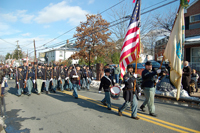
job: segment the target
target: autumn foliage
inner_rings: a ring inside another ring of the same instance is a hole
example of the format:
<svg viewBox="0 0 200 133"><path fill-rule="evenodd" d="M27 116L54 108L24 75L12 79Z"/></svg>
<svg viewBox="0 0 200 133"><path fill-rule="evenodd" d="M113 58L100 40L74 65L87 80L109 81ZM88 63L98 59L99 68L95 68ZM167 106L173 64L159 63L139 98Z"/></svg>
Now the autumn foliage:
<svg viewBox="0 0 200 133"><path fill-rule="evenodd" d="M105 58L103 59L107 61L111 61L111 59L109 57L109 56L115 48L114 43L110 41L109 40L111 33L112 32L109 32L108 26L111 24L106 21L107 20L102 19L102 16L100 15L86 15L87 21L83 23L82 21L80 26L76 28L76 33L73 37L77 38L76 43L77 44L76 48L78 48L81 50L73 55L72 56L73 59L81 59L85 61L87 64L89 61L89 53L88 48L91 47L90 56L90 60L91 62L95 62L96 59L101 58Z"/></svg>

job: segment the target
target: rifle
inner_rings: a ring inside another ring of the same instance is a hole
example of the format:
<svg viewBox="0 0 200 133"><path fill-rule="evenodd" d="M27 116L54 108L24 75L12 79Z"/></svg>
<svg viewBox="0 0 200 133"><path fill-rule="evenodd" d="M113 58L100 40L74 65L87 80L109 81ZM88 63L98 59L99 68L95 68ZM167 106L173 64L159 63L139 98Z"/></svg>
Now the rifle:
<svg viewBox="0 0 200 133"><path fill-rule="evenodd" d="M26 84L28 76L28 69L27 67L26 77L25 81L26 79L24 86L24 88L26 88Z"/></svg>
<svg viewBox="0 0 200 133"><path fill-rule="evenodd" d="M16 77L17 83L18 81L17 87L19 90L19 81L18 77L17 66L16 69Z"/></svg>
<svg viewBox="0 0 200 133"><path fill-rule="evenodd" d="M52 68L51 78L53 79L53 72L54 68ZM53 85L53 80L52 82L52 87Z"/></svg>
<svg viewBox="0 0 200 133"><path fill-rule="evenodd" d="M62 86L62 80L60 79L60 82ZM61 67L60 67L60 73L61 73ZM61 77L60 78L61 78Z"/></svg>
<svg viewBox="0 0 200 133"><path fill-rule="evenodd" d="M35 69L35 81L34 88L36 88L36 84L37 76L37 66ZM38 67L38 63L37 61L37 65Z"/></svg>

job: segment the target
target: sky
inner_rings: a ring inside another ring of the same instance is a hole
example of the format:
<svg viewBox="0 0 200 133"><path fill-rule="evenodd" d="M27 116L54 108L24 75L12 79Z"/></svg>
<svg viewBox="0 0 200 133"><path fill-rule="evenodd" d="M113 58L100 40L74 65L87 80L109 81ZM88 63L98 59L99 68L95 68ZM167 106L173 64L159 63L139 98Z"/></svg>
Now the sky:
<svg viewBox="0 0 200 133"><path fill-rule="evenodd" d="M41 45L49 46L68 39L74 37L72 36L76 33L75 29L68 33L56 39L50 43L45 44L50 41L56 37L73 28L80 24L80 22L84 22L86 19L85 14L96 14L101 12L116 4L122 0L59 0L0 0L0 55L5 55L9 52L13 52L17 44L17 39L22 51L31 53L33 50L33 40L35 39L36 48L46 48ZM141 10L159 2L162 4L169 2L173 0L152 0L142 0ZM178 8L180 2L178 1L172 4L151 12L151 14L160 13L164 13L171 8ZM134 8L133 0L124 0L123 2L111 9L119 10L123 4L129 5L130 8ZM110 16L113 12L113 10L108 10L102 14L103 19L105 19L109 22L112 21ZM142 18L145 19L145 14ZM42 52L41 50L36 52ZM130 10L130 15L132 12Z"/></svg>

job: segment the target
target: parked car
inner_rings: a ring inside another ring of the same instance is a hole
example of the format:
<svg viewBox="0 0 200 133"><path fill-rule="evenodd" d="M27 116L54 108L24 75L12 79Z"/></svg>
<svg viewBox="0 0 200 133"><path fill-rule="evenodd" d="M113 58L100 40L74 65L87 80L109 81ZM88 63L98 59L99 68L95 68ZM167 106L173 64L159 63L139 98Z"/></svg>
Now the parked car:
<svg viewBox="0 0 200 133"><path fill-rule="evenodd" d="M142 72L145 68L145 65L142 63L137 63L137 71L138 77L141 77L142 76ZM131 64L133 65L135 71L135 69L136 63Z"/></svg>

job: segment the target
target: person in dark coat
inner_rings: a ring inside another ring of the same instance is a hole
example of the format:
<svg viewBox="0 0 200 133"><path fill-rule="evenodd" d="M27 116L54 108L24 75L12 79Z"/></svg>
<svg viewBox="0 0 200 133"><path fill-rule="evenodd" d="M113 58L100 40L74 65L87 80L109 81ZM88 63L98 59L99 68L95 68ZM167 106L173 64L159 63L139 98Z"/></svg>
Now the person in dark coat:
<svg viewBox="0 0 200 133"><path fill-rule="evenodd" d="M59 75L59 71L56 65L55 64L52 72L53 78L52 83L53 81L53 90L52 90L55 94L56 92L56 90L58 86Z"/></svg>
<svg viewBox="0 0 200 133"><path fill-rule="evenodd" d="M26 83L26 87L28 87L28 94L26 95L30 96L33 88L33 81L35 78L35 74L32 68L32 65L29 65L28 72L28 74L27 81L25 81ZM26 74L25 73L25 75L26 75ZM25 78L26 78L26 77L25 76Z"/></svg>
<svg viewBox="0 0 200 133"><path fill-rule="evenodd" d="M78 65L75 66L77 67L73 69L70 74L70 78L72 83L73 89L73 97L74 95L75 99L78 99L78 96L77 89L80 89L80 79L82 75L82 72L80 70L80 66Z"/></svg>
<svg viewBox="0 0 200 133"><path fill-rule="evenodd" d="M17 88L18 90L17 89L18 94L17 94L19 98L21 95L23 91L25 95L24 87L23 82L24 84L25 76L24 78L25 74L22 70L23 68L23 66L19 66L21 67L18 67L18 71L19 70L16 76L17 76L16 81Z"/></svg>
<svg viewBox="0 0 200 133"><path fill-rule="evenodd" d="M141 110L144 111L145 111L144 109L146 105L148 106L149 114L152 116L156 117L157 115L155 113L154 96L155 98L155 81L157 84L157 80L155 80L155 75L159 74L160 72L161 74L161 69L155 70L157 71L152 71L152 63L149 61L148 60L145 64L145 70L142 71L142 87L144 94L145 97L145 101L143 103L140 107Z"/></svg>
<svg viewBox="0 0 200 133"><path fill-rule="evenodd" d="M182 77L182 81L183 89L187 91L190 96L191 91L190 88L191 74L191 68L187 65L189 65L188 61L185 61L184 64L183 72Z"/></svg>
<svg viewBox="0 0 200 133"><path fill-rule="evenodd" d="M105 77L104 75L101 79L100 87L99 88L99 92L100 94L103 87L105 94L105 95L104 99L101 101L106 107L107 105L107 109L110 110L111 110L111 106L110 93L110 89L113 85L114 87L114 83L112 79L111 77L110 79L110 69L105 69L104 71L105 73Z"/></svg>
<svg viewBox="0 0 200 133"><path fill-rule="evenodd" d="M132 111L131 118L138 120L139 120L139 117L137 117L137 106L138 104L137 99L137 95L139 92L139 88L137 83L136 82L136 87L134 91L134 81L136 80L137 76L137 74L134 74L133 71L133 65L129 64L127 67L127 71L129 71L124 75L123 79L125 84L125 87L123 89L123 97L125 101L123 105L118 109L118 112L119 116L122 116L122 111L124 111L129 104L130 103L131 103L131 107Z"/></svg>

